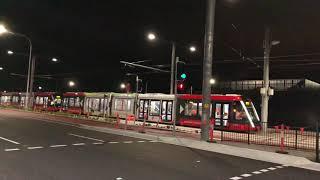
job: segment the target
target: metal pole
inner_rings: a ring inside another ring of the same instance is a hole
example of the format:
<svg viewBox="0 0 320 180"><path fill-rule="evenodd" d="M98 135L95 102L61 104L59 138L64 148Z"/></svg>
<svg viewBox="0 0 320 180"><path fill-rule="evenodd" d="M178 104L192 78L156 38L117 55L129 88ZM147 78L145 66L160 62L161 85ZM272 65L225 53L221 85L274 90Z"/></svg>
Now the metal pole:
<svg viewBox="0 0 320 180"><path fill-rule="evenodd" d="M139 77L140 76L136 75L136 93L138 93L139 89Z"/></svg>
<svg viewBox="0 0 320 180"><path fill-rule="evenodd" d="M201 140L204 141L208 141L209 139L209 128L210 114L211 96L210 98L211 90L210 79L212 76L212 68L213 48L214 28L215 12L215 8L216 0L207 0L207 9L205 33L205 45L203 65L203 80L202 91L203 99L202 103L203 105L202 109L201 126Z"/></svg>
<svg viewBox="0 0 320 180"><path fill-rule="evenodd" d="M265 31L264 50L264 69L263 73L264 85L264 91L262 94L262 104L261 117L263 125L263 132L266 132L267 130L268 116L268 111L269 93L268 95L269 87L269 59L271 48L270 34L270 30L268 26Z"/></svg>
<svg viewBox="0 0 320 180"><path fill-rule="evenodd" d="M177 71L178 67L179 57L176 57L175 60L175 64L174 79L174 93L176 96L177 92Z"/></svg>
<svg viewBox="0 0 320 180"><path fill-rule="evenodd" d="M34 78L36 61L36 57L34 56L32 57L31 68L30 80L29 99L29 108L30 106L32 107L33 103L34 102L30 100L33 99L33 90Z"/></svg>
<svg viewBox="0 0 320 180"><path fill-rule="evenodd" d="M22 35L21 36L26 38L28 40L29 44L29 55L28 70L27 82L26 93L25 105L25 109L28 109L29 101L29 95L30 79L31 71L32 51L32 44L31 39L26 36ZM20 35L20 34L15 33L15 34Z"/></svg>
<svg viewBox="0 0 320 180"><path fill-rule="evenodd" d="M176 63L175 62L176 57L175 56L176 46L174 42L172 42L172 49L171 64L171 74L170 89L170 94L173 94L174 92L175 83L174 80L174 72Z"/></svg>
<svg viewBox="0 0 320 180"><path fill-rule="evenodd" d="M145 89L145 93L149 92L148 91L148 81L146 81Z"/></svg>

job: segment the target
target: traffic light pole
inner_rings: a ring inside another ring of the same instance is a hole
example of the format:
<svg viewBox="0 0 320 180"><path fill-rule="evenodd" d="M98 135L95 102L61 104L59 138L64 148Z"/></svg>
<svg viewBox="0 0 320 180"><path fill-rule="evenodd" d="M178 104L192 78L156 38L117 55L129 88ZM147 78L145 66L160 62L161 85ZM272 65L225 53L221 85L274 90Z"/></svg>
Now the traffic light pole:
<svg viewBox="0 0 320 180"><path fill-rule="evenodd" d="M209 139L209 125L210 117L211 95L211 89L210 80L212 76L212 68L213 48L214 28L215 12L215 8L216 0L207 0L207 5L205 33L205 47L204 51L203 70L203 79L202 92L203 98L202 105L201 129L201 140L204 141L208 141Z"/></svg>

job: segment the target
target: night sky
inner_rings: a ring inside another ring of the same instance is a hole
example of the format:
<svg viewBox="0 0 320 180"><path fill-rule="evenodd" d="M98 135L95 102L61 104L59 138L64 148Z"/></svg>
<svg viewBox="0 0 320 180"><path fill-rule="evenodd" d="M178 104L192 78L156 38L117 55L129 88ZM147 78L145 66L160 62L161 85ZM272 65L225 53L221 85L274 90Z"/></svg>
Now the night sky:
<svg viewBox="0 0 320 180"><path fill-rule="evenodd" d="M195 90L201 90L202 74L203 45L205 14L205 0L108 0L103 1L91 0L0 0L0 21L6 25L11 31L26 34L32 39L34 50L37 60L36 75L50 75L51 79L36 78L35 85L44 87L44 91L119 91L119 84L123 81L134 83L134 77L124 76L129 72L139 74L144 84L148 81L149 91L168 92L170 75L165 73L157 73L123 66L118 61L123 60L127 61L152 60L145 65L169 65L171 56L170 44L165 41L175 41L179 44L176 55L187 64L178 68L188 74L187 84L192 85ZM280 45L272 47L271 57L271 78L306 78L320 82L320 34L320 20L320 0L310 0L306 1L294 0L217 0L215 31L215 46L213 70L214 76L218 81L250 79L262 79L262 69L248 59L262 66L264 29L266 25L271 27L274 40L281 40ZM12 74L26 74L27 57L18 54L9 56L5 53L8 49L22 53L28 53L28 45L24 39L14 36L0 36L0 66L6 69L0 73L0 90L15 91L21 91L25 89L25 77ZM156 32L161 40L151 43L146 40L145 35L151 31ZM72 89L68 88L66 82L70 80L74 80L78 85ZM198 50L195 54L188 51L188 45L196 45ZM59 59L59 63L54 63L49 60L53 57Z"/></svg>

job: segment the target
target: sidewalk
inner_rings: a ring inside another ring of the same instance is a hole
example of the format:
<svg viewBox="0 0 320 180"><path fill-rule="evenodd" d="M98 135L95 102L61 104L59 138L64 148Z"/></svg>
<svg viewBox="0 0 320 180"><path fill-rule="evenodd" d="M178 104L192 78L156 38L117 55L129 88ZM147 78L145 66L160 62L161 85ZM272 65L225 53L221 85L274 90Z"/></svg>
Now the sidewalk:
<svg viewBox="0 0 320 180"><path fill-rule="evenodd" d="M12 110L4 109L9 113L15 113L18 111L25 114L25 115L39 120L65 124L79 127L80 128L97 131L114 134L150 140L156 140L165 143L181 146L213 152L240 157L286 165L318 171L320 171L320 163L313 162L304 157L292 156L295 155L303 155L304 151L296 151L289 150L290 155L279 154L274 152L277 147L268 147L266 150L266 146L253 145L247 146L243 144L232 143L228 142L228 146L226 143L211 143L199 141L200 137L198 133L188 133L176 132L175 137L171 130L162 130L150 128L145 128L145 133L141 133L137 132L142 128L137 126L127 126L127 130L115 128L114 124L98 121L67 117L60 115L54 115L46 113L32 112L28 112L20 110ZM120 128L124 128L123 123Z"/></svg>

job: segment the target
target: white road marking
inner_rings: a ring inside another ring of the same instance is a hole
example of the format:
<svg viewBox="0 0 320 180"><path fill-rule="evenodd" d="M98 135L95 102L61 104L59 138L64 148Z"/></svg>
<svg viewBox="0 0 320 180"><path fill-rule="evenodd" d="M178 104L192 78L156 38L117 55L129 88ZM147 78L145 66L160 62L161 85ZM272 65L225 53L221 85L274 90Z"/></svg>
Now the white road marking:
<svg viewBox="0 0 320 180"><path fill-rule="evenodd" d="M283 168L283 166L276 166L276 168L280 168L279 169Z"/></svg>
<svg viewBox="0 0 320 180"><path fill-rule="evenodd" d="M142 141L137 141L138 143L142 143L146 141L140 140Z"/></svg>
<svg viewBox="0 0 320 180"><path fill-rule="evenodd" d="M262 172L268 172L270 170L264 169L259 170Z"/></svg>
<svg viewBox="0 0 320 180"><path fill-rule="evenodd" d="M289 165L281 165L284 167L289 167Z"/></svg>
<svg viewBox="0 0 320 180"><path fill-rule="evenodd" d="M81 138L92 140L101 142L105 142L105 141L98 139L90 137L88 137L80 135L69 133L69 135Z"/></svg>
<svg viewBox="0 0 320 180"><path fill-rule="evenodd" d="M251 173L255 174L261 174L263 172L257 171L255 171Z"/></svg>
<svg viewBox="0 0 320 180"><path fill-rule="evenodd" d="M198 160L195 162L200 163L200 160Z"/></svg>
<svg viewBox="0 0 320 180"><path fill-rule="evenodd" d="M152 141L148 141L154 143L159 141L153 140Z"/></svg>
<svg viewBox="0 0 320 180"><path fill-rule="evenodd" d="M271 167L267 169L271 170L275 170L277 169L273 167Z"/></svg>
<svg viewBox="0 0 320 180"><path fill-rule="evenodd" d="M122 143L132 143L132 141L125 141Z"/></svg>
<svg viewBox="0 0 320 180"><path fill-rule="evenodd" d="M242 177L238 177L236 176L228 179L234 180L238 180L242 179Z"/></svg>
<svg viewBox="0 0 320 180"><path fill-rule="evenodd" d="M6 138L2 137L0 137L0 139L4 140L8 142L10 142L14 144L20 144L20 143Z"/></svg>
<svg viewBox="0 0 320 180"><path fill-rule="evenodd" d="M75 146L81 146L86 144L84 143L74 143L76 144L71 144Z"/></svg>
<svg viewBox="0 0 320 180"><path fill-rule="evenodd" d="M54 148L57 147L66 147L68 145L51 145L50 147Z"/></svg>
<svg viewBox="0 0 320 180"><path fill-rule="evenodd" d="M37 146L35 147L28 147L26 148L31 150L34 149L38 149L45 148L41 146Z"/></svg>
<svg viewBox="0 0 320 180"><path fill-rule="evenodd" d="M249 174L243 174L240 176L245 177L249 177L253 175Z"/></svg>
<svg viewBox="0 0 320 180"><path fill-rule="evenodd" d="M14 149L5 149L6 152L13 151L19 151L21 149L17 148L12 148Z"/></svg>
<svg viewBox="0 0 320 180"><path fill-rule="evenodd" d="M116 144L120 142L109 141L111 142L107 142L110 144Z"/></svg>
<svg viewBox="0 0 320 180"><path fill-rule="evenodd" d="M117 177L116 180L123 180L123 178L119 177Z"/></svg>
<svg viewBox="0 0 320 180"><path fill-rule="evenodd" d="M92 144L97 145L101 145L105 143L100 142L96 142Z"/></svg>

